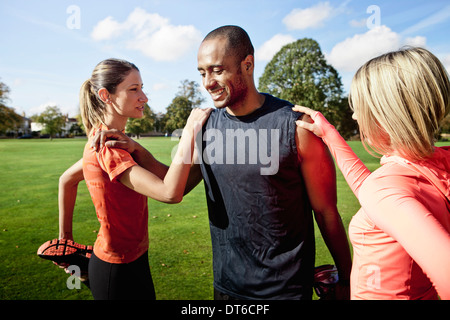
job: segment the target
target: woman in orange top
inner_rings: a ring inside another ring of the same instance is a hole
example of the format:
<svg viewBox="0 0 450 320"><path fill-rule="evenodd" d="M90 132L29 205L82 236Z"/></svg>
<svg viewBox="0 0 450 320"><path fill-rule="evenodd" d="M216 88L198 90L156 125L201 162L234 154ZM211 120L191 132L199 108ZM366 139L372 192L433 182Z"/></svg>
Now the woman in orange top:
<svg viewBox="0 0 450 320"><path fill-rule="evenodd" d="M380 56L369 61L358 70L352 82L349 100L354 112L353 118L358 121L362 141L382 156L380 168L371 173L354 153L335 129L320 113L304 107L295 106L295 110L309 114L315 123L296 121L298 125L311 131L323 139L330 149L342 173L361 204L361 208L350 223L349 234L353 247L353 265L351 273L351 299L450 299L450 147L434 147L434 139L441 121L449 113L450 85L448 75L439 60L427 50L419 48L409 48Z"/></svg>
<svg viewBox="0 0 450 320"><path fill-rule="evenodd" d="M89 265L89 275L90 287L95 299L154 299L155 295L148 262L148 197L167 203L181 202L191 165L194 148L194 138L207 118L211 110L194 109L189 117L177 150L171 165L165 175L156 167L138 165L128 151L121 149L105 146L97 153L91 146L91 141L86 144L83 156L83 174L93 201L100 224L100 228ZM98 63L91 76L82 86L80 93L80 108L83 122L91 140L96 130L109 129L124 131L128 117L142 118L145 105L148 100L142 90L143 86L138 68L133 64L123 60L109 59Z"/></svg>

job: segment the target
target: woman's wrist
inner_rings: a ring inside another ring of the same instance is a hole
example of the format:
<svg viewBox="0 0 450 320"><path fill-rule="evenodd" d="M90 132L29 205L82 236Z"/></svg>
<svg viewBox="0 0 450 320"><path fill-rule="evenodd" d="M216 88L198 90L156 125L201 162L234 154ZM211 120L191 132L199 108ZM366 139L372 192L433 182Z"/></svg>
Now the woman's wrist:
<svg viewBox="0 0 450 320"><path fill-rule="evenodd" d="M65 232L60 232L59 235L59 239L66 239L73 240L73 235L71 231L63 231Z"/></svg>

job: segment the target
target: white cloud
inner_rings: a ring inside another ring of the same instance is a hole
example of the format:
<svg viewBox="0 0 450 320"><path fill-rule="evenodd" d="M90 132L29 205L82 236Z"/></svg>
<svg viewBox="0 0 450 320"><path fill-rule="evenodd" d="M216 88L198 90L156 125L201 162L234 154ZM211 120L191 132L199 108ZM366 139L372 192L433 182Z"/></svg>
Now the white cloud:
<svg viewBox="0 0 450 320"><path fill-rule="evenodd" d="M168 19L157 14L148 13L144 9L136 8L128 17L124 22L119 22L110 17L108 17L98 23L94 28L91 36L95 41L118 40L125 40L126 48L140 51L145 55L157 61L174 61L181 57L201 41L201 34L193 25L172 25Z"/></svg>
<svg viewBox="0 0 450 320"><path fill-rule="evenodd" d="M426 38L422 36L417 36L415 37L410 37L406 38L403 44L404 45L414 46L419 47L425 47L426 43Z"/></svg>
<svg viewBox="0 0 450 320"><path fill-rule="evenodd" d="M111 17L109 16L103 20L98 23L94 28L91 34L92 38L97 41L108 40L116 36L118 36L124 31L125 31L121 24L116 21Z"/></svg>
<svg viewBox="0 0 450 320"><path fill-rule="evenodd" d="M334 9L330 6L329 2L322 2L314 6L309 8L303 9L298 8L291 11L283 20L283 22L289 30L303 30L309 28L314 28L322 26L324 21L331 17Z"/></svg>
<svg viewBox="0 0 450 320"><path fill-rule="evenodd" d="M418 36L413 38L409 38L403 39L398 33L394 32L389 28L383 25L382 26L376 27L363 34L357 34L335 45L327 56L327 60L337 69L340 71L350 71L354 72L359 67L370 59L387 52L397 50L405 45L420 46L425 46L427 38Z"/></svg>
<svg viewBox="0 0 450 320"><path fill-rule="evenodd" d="M169 19L163 17L158 14L147 13L146 11L140 8L136 8L129 16L124 24L129 27L128 28L132 29L140 37L147 36L154 32L165 25L169 25Z"/></svg>
<svg viewBox="0 0 450 320"><path fill-rule="evenodd" d="M147 56L157 61L173 61L177 59L192 48L201 41L199 31L192 26L181 26L165 25L152 34L141 37L128 42L128 48L138 50Z"/></svg>
<svg viewBox="0 0 450 320"><path fill-rule="evenodd" d="M352 71L364 63L371 58L388 51L398 49L400 42L400 36L385 26L380 26L370 30L364 34L355 34L352 38L348 38L334 46L327 58L330 63L337 69L347 71Z"/></svg>
<svg viewBox="0 0 450 320"><path fill-rule="evenodd" d="M275 54L285 45L289 43L294 42L296 39L289 35L277 34L263 44L260 48L256 50L255 55L256 59L260 61L270 61Z"/></svg>

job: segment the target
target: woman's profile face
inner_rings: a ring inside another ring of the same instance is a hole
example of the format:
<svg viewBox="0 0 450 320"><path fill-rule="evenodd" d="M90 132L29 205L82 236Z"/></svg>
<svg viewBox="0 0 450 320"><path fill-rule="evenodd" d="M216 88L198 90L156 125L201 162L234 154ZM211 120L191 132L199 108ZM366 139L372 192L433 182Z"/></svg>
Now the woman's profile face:
<svg viewBox="0 0 450 320"><path fill-rule="evenodd" d="M139 118L143 117L145 104L149 101L143 90L143 85L139 70L138 72L134 68L116 88L116 92L110 96L110 99L113 107L118 115L125 117L134 118Z"/></svg>

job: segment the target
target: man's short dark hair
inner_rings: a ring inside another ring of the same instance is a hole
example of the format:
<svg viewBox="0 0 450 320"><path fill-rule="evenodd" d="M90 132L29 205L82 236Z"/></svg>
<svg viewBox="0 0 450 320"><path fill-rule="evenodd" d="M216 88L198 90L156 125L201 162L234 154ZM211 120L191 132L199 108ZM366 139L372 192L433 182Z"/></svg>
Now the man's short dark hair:
<svg viewBox="0 0 450 320"><path fill-rule="evenodd" d="M250 38L245 30L238 26L229 25L220 27L210 32L206 36L203 41L210 40L220 37L228 38L228 48L226 49L232 50L234 54L237 58L239 62L243 61L248 55L254 56L254 48L251 42Z"/></svg>

